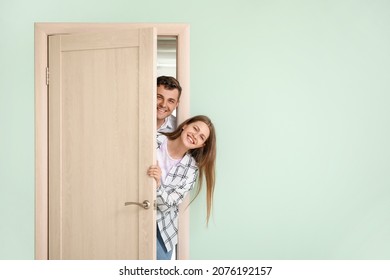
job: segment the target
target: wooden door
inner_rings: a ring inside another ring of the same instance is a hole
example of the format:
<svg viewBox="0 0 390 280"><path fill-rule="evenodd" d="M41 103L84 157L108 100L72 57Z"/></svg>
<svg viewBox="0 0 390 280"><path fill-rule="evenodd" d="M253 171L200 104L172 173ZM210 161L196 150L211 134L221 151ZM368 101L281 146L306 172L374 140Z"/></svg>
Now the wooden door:
<svg viewBox="0 0 390 280"><path fill-rule="evenodd" d="M49 259L155 259L156 245L154 200L155 196L154 180L146 176L146 170L155 160L155 129L156 33L153 28L146 28L116 32L50 36L49 43ZM142 203L147 200L152 204L148 209L135 205L125 206L125 202L135 202Z"/></svg>

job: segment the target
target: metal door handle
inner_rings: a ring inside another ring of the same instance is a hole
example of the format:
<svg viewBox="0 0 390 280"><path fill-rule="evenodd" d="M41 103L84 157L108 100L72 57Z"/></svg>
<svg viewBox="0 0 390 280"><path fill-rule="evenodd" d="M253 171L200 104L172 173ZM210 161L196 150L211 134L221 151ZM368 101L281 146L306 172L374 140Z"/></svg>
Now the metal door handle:
<svg viewBox="0 0 390 280"><path fill-rule="evenodd" d="M125 206L133 205L137 205L144 208L145 209L149 209L151 204L148 200L144 200L146 201L143 201L143 203L135 202L125 202Z"/></svg>

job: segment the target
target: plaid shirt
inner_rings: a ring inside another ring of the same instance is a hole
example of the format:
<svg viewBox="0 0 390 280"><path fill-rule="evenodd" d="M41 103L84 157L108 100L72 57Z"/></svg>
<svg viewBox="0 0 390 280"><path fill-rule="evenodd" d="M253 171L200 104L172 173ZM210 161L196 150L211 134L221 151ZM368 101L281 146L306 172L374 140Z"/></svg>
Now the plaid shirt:
<svg viewBox="0 0 390 280"><path fill-rule="evenodd" d="M186 154L177 165L172 168L168 173L165 179L157 189L157 225L168 252L172 250L177 243L178 227L178 205L182 202L189 191L193 189L198 175L198 168L194 158L190 155ZM157 136L157 150L159 150L163 142L168 140L166 136L161 134Z"/></svg>

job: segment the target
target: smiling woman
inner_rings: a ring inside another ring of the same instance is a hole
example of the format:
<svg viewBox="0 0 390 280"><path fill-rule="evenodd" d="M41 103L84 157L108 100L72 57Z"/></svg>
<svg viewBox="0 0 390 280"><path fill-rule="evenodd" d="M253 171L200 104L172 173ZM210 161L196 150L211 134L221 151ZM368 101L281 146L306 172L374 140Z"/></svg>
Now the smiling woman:
<svg viewBox="0 0 390 280"><path fill-rule="evenodd" d="M174 247L177 243L178 223L178 206L182 203L188 192L192 190L198 181L198 186L197 195L202 187L203 178L206 178L207 198L207 221L209 220L212 204L215 181L216 137L215 128L211 121L208 117L200 115L191 118L181 123L175 131L168 133L159 134L157 138L157 154L158 164L150 166L148 170L148 175L156 180L157 192L157 259L164 260L171 259L172 252Z"/></svg>

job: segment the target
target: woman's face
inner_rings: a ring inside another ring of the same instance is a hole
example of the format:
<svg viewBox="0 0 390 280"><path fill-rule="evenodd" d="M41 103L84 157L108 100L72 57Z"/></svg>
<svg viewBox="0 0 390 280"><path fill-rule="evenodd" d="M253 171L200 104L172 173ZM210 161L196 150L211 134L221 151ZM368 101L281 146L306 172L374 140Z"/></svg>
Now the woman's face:
<svg viewBox="0 0 390 280"><path fill-rule="evenodd" d="M210 130L207 124L201 121L197 121L183 126L183 130L181 134L181 138L185 146L189 149L194 149L199 148L205 145L205 143L208 138L210 134Z"/></svg>

